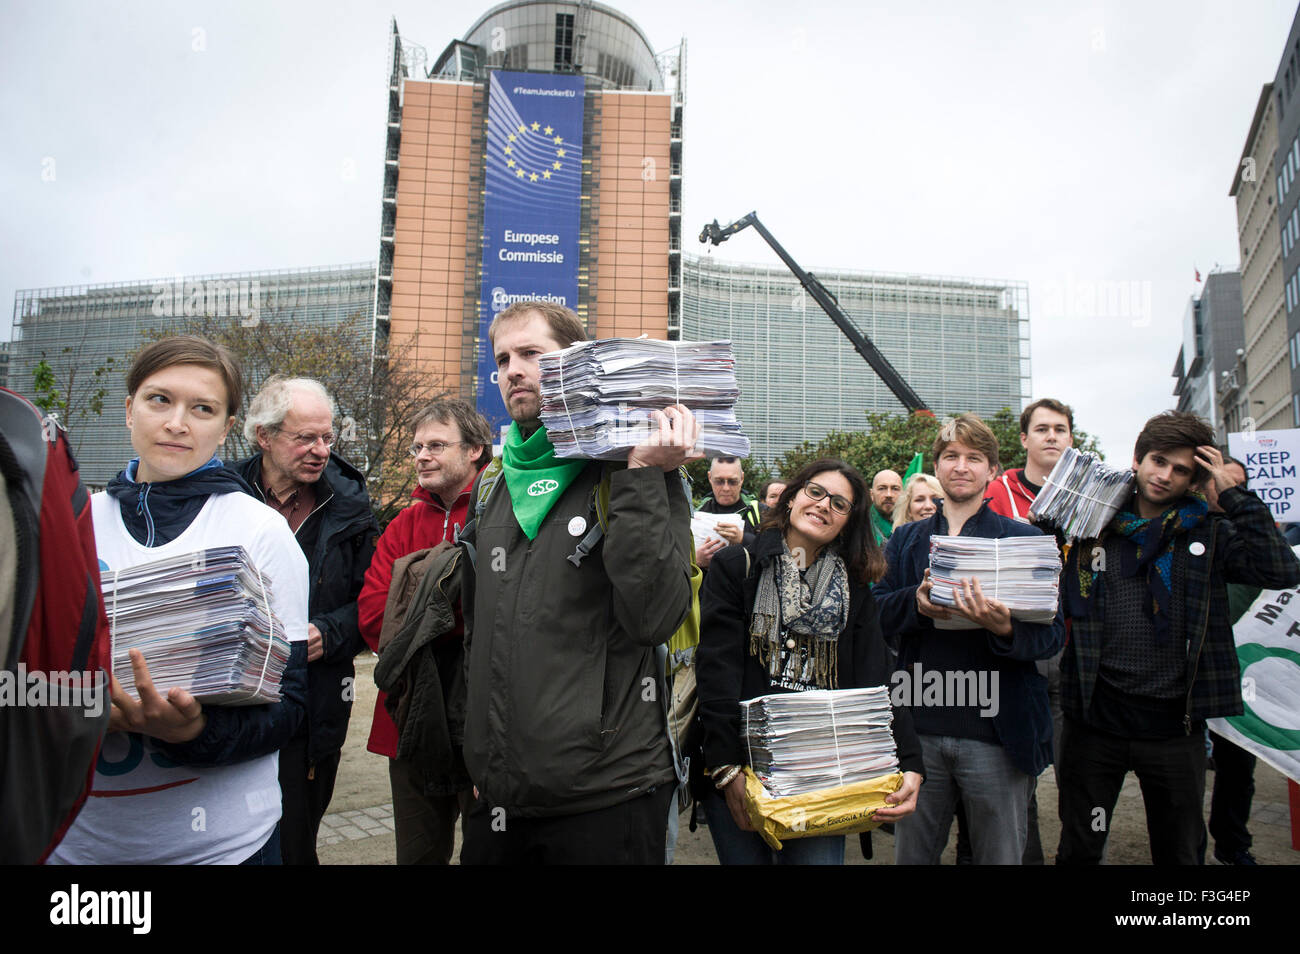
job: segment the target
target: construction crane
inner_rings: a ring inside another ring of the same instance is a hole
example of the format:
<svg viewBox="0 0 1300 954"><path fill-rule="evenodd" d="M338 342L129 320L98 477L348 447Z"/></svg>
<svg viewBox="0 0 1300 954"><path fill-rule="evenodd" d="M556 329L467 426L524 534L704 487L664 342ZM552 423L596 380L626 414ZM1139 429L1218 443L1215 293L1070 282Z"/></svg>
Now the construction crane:
<svg viewBox="0 0 1300 954"><path fill-rule="evenodd" d="M735 234L751 226L758 232L799 280L802 286L816 301L849 340L857 351L910 413L919 413L934 417L933 413L867 336L861 333L841 308L835 296L812 274L802 269L757 217L756 211L751 213L725 226L720 226L716 219L710 224L705 225L699 237L700 242L719 245Z"/></svg>

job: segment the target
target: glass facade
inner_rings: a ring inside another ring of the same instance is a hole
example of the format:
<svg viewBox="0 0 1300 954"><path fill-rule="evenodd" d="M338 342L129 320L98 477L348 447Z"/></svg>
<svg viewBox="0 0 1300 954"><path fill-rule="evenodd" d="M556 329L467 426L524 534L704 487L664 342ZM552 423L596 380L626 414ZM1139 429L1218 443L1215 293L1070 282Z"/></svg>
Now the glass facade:
<svg viewBox="0 0 1300 954"><path fill-rule="evenodd" d="M684 256L682 290L682 337L687 340L731 339L734 346L741 397L737 412L757 458L768 462L805 440L816 441L832 430L865 430L865 411L901 412L902 406L831 320L785 268L729 263L706 257ZM1028 399L1030 377L1027 287L1024 283L813 269L847 313L933 411L940 417L968 411L986 415L1007 407L1018 413Z"/></svg>
<svg viewBox="0 0 1300 954"><path fill-rule="evenodd" d="M106 388L102 415L73 419L72 444L86 484L102 488L134 455L125 424L125 374L132 354L145 342L144 332L177 323L176 315L206 313L241 318L240 306L261 322L291 322L299 326L336 325L355 317L356 347L370 351L375 285L374 263L319 268L198 276L99 285L23 290L16 292L14 315L15 339L11 349L10 388L32 399L33 368L44 356L62 382L73 369L83 380L111 356L113 363L98 383ZM261 381L245 380L245 399L252 397Z"/></svg>
<svg viewBox="0 0 1300 954"><path fill-rule="evenodd" d="M467 31L463 42L481 47L485 54L484 65L488 68L558 72L581 71L607 88L661 91L665 85L653 50L639 27L622 13L598 3L532 2L526 1L502 4L488 11Z"/></svg>

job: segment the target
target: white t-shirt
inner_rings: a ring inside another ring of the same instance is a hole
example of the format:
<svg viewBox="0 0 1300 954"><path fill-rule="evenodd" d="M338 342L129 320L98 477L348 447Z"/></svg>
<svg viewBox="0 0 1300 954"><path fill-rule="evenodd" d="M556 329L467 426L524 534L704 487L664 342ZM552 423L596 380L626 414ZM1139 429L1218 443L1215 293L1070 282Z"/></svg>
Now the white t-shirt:
<svg viewBox="0 0 1300 954"><path fill-rule="evenodd" d="M159 751L152 739L135 733L111 732L105 737L89 797L64 839L50 857L51 864L238 864L252 855L269 837L281 815L281 795L278 780L278 752L236 764L213 767L193 767L174 763ZM291 641L306 640L309 580L307 562L284 517L245 493L212 494L188 528L170 543L150 548L135 542L122 521L119 502L103 492L92 495L92 512L101 573L218 546L243 545L255 566L272 582L272 607ZM170 687L158 685L160 694Z"/></svg>

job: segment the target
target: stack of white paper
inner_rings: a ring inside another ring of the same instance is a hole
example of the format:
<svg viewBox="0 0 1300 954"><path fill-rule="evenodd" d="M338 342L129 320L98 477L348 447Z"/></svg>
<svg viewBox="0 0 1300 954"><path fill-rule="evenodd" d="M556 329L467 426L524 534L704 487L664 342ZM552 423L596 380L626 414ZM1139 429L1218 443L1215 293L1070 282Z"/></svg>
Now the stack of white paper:
<svg viewBox="0 0 1300 954"><path fill-rule="evenodd" d="M739 396L730 341L672 342L641 338L612 338L578 343L540 357L541 419L558 456L625 460L630 449L644 443L659 431L652 421L653 412L678 403L690 408L701 425L701 435L695 446L709 456L749 456L749 442L735 417L734 406Z"/></svg>
<svg viewBox="0 0 1300 954"><path fill-rule="evenodd" d="M847 785L893 773L899 768L892 728L892 711L886 686L862 689L818 690L768 695L741 702L742 723L750 767L772 797L783 797Z"/></svg>
<svg viewBox="0 0 1300 954"><path fill-rule="evenodd" d="M1060 555L1054 536L1040 535L994 539L977 537L932 535L930 541L931 601L939 606L953 607L957 604L954 595L962 579L977 580L985 597L1007 604L1013 618L1029 622L1051 622L1055 617L1059 596ZM938 628L973 628L978 625L958 615L948 620L935 620Z"/></svg>
<svg viewBox="0 0 1300 954"><path fill-rule="evenodd" d="M1132 493L1134 474L1130 471L1107 468L1094 453L1081 453L1070 447L1063 452L1030 509L1034 520L1060 529L1068 540L1096 538Z"/></svg>
<svg viewBox="0 0 1300 954"><path fill-rule="evenodd" d="M201 703L231 705L279 702L282 676L291 650L282 624L270 609L271 581L259 574L242 547L219 547L139 565L116 573L107 570L101 574L105 606L111 628L113 673L125 691L138 698L128 651L141 650L155 688L161 693L174 686L187 690Z"/></svg>
<svg viewBox="0 0 1300 954"><path fill-rule="evenodd" d="M743 533L743 518L741 514L716 514L697 511L692 516L692 531L696 547L702 546L706 541L723 539L717 531L717 526L721 524L727 524L741 528Z"/></svg>

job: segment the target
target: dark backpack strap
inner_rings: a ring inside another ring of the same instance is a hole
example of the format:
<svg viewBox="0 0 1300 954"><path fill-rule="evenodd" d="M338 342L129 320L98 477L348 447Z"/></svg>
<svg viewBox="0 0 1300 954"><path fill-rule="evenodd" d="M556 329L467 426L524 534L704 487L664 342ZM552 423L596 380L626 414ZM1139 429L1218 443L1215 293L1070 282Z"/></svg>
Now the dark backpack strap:
<svg viewBox="0 0 1300 954"><path fill-rule="evenodd" d="M586 558L603 537L605 530L598 518L593 526L577 545L574 552L565 558L576 567L580 567L582 560Z"/></svg>
<svg viewBox="0 0 1300 954"><path fill-rule="evenodd" d="M609 462L602 464L602 477L593 490L591 509L596 513L596 523L577 545L574 552L566 558L576 567L580 567L582 560L586 558L603 537L609 522L606 507L608 500L601 497L603 493L607 499L612 479L612 469ZM694 512L689 479L684 467L677 469L682 482L684 496L692 513Z"/></svg>
<svg viewBox="0 0 1300 954"><path fill-rule="evenodd" d="M603 462L600 480L593 486L589 508L595 518L593 526L576 546L575 551L565 559L576 567L580 567L582 560L588 556L604 536L608 523L608 514L606 510L612 477L612 472L609 462Z"/></svg>
<svg viewBox="0 0 1300 954"><path fill-rule="evenodd" d="M454 542L463 546L472 566L476 566L477 559L476 538L476 529L478 520L485 511L489 499L498 482L503 476L503 466L501 458L494 458L477 476L471 490L471 498L474 502L472 513L466 523L455 535Z"/></svg>

